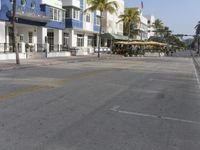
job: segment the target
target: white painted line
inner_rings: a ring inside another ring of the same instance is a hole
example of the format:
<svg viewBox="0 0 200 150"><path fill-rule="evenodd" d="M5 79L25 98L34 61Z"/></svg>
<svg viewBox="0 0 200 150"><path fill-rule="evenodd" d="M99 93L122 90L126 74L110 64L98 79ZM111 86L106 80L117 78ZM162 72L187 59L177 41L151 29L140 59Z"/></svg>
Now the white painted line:
<svg viewBox="0 0 200 150"><path fill-rule="evenodd" d="M119 110L120 106L115 106L110 109L110 110L118 113L130 115L142 117L153 118L165 120L167 120L179 122L192 124L196 124L200 125L200 122L188 120L178 118L168 117L156 115L147 114L136 112L132 112L121 110Z"/></svg>
<svg viewBox="0 0 200 150"><path fill-rule="evenodd" d="M196 77L199 88L200 90L200 82L196 68L194 62L193 65L195 72Z"/></svg>

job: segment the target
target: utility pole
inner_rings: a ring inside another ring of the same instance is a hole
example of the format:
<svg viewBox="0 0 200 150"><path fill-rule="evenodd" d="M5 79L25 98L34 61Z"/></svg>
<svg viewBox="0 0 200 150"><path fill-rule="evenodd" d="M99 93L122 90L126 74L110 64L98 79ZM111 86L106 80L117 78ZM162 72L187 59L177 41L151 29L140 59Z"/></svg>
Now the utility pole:
<svg viewBox="0 0 200 150"><path fill-rule="evenodd" d="M12 6L13 10L12 13L13 11L12 18L12 24L13 30L12 34L13 42L12 40L13 51L15 52L16 56L16 64L19 65L20 65L19 53L16 40L16 23L15 25L16 17L16 0L13 0L13 8Z"/></svg>

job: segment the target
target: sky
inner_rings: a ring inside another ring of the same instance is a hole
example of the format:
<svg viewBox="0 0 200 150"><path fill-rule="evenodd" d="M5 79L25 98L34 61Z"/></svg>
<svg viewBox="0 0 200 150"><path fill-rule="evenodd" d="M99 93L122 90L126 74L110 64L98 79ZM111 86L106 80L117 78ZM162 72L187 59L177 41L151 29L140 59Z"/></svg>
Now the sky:
<svg viewBox="0 0 200 150"><path fill-rule="evenodd" d="M125 0L125 6L128 7L141 7L141 1L143 1L144 11L143 9L143 14L146 15L153 15L157 18L161 19L165 25L169 27L175 35L176 34L194 34L195 32L194 28L196 24L200 21L200 0Z"/></svg>

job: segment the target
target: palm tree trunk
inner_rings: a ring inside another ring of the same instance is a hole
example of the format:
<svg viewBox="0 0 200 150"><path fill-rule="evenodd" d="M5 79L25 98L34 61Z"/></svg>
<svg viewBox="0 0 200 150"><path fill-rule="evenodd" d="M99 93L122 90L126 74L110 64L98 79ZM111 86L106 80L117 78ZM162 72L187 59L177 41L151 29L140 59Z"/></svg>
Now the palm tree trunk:
<svg viewBox="0 0 200 150"><path fill-rule="evenodd" d="M17 44L16 41L16 27L15 23L16 15L16 0L13 0L13 10L12 23L13 31L12 36L13 40L12 47L13 45L13 50L16 54L16 64L19 65L20 64L19 53L18 49L16 45Z"/></svg>
<svg viewBox="0 0 200 150"><path fill-rule="evenodd" d="M197 52L199 56L200 48L199 41L199 37L197 37L197 41L198 51Z"/></svg>
<svg viewBox="0 0 200 150"><path fill-rule="evenodd" d="M100 27L99 34L98 47L98 58L100 58L100 54L101 40L102 26L102 11L100 11Z"/></svg>
<svg viewBox="0 0 200 150"><path fill-rule="evenodd" d="M131 34L131 22L129 22L129 29L128 38L128 42Z"/></svg>

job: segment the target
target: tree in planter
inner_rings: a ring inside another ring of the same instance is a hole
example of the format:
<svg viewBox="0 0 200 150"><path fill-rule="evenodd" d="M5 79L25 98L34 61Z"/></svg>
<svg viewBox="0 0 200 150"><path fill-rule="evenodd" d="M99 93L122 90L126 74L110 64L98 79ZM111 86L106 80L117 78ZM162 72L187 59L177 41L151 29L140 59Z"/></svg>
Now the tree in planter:
<svg viewBox="0 0 200 150"><path fill-rule="evenodd" d="M27 43L25 44L26 52L30 52L30 45Z"/></svg>
<svg viewBox="0 0 200 150"><path fill-rule="evenodd" d="M90 11L93 12L100 11L100 28L99 33L98 48L98 59L100 56L100 48L101 42L102 26L102 22L103 12L107 12L112 13L110 14L116 13L116 12L118 8L118 3L116 1L102 0L87 0L87 2L89 6L89 8L87 8L84 12Z"/></svg>

